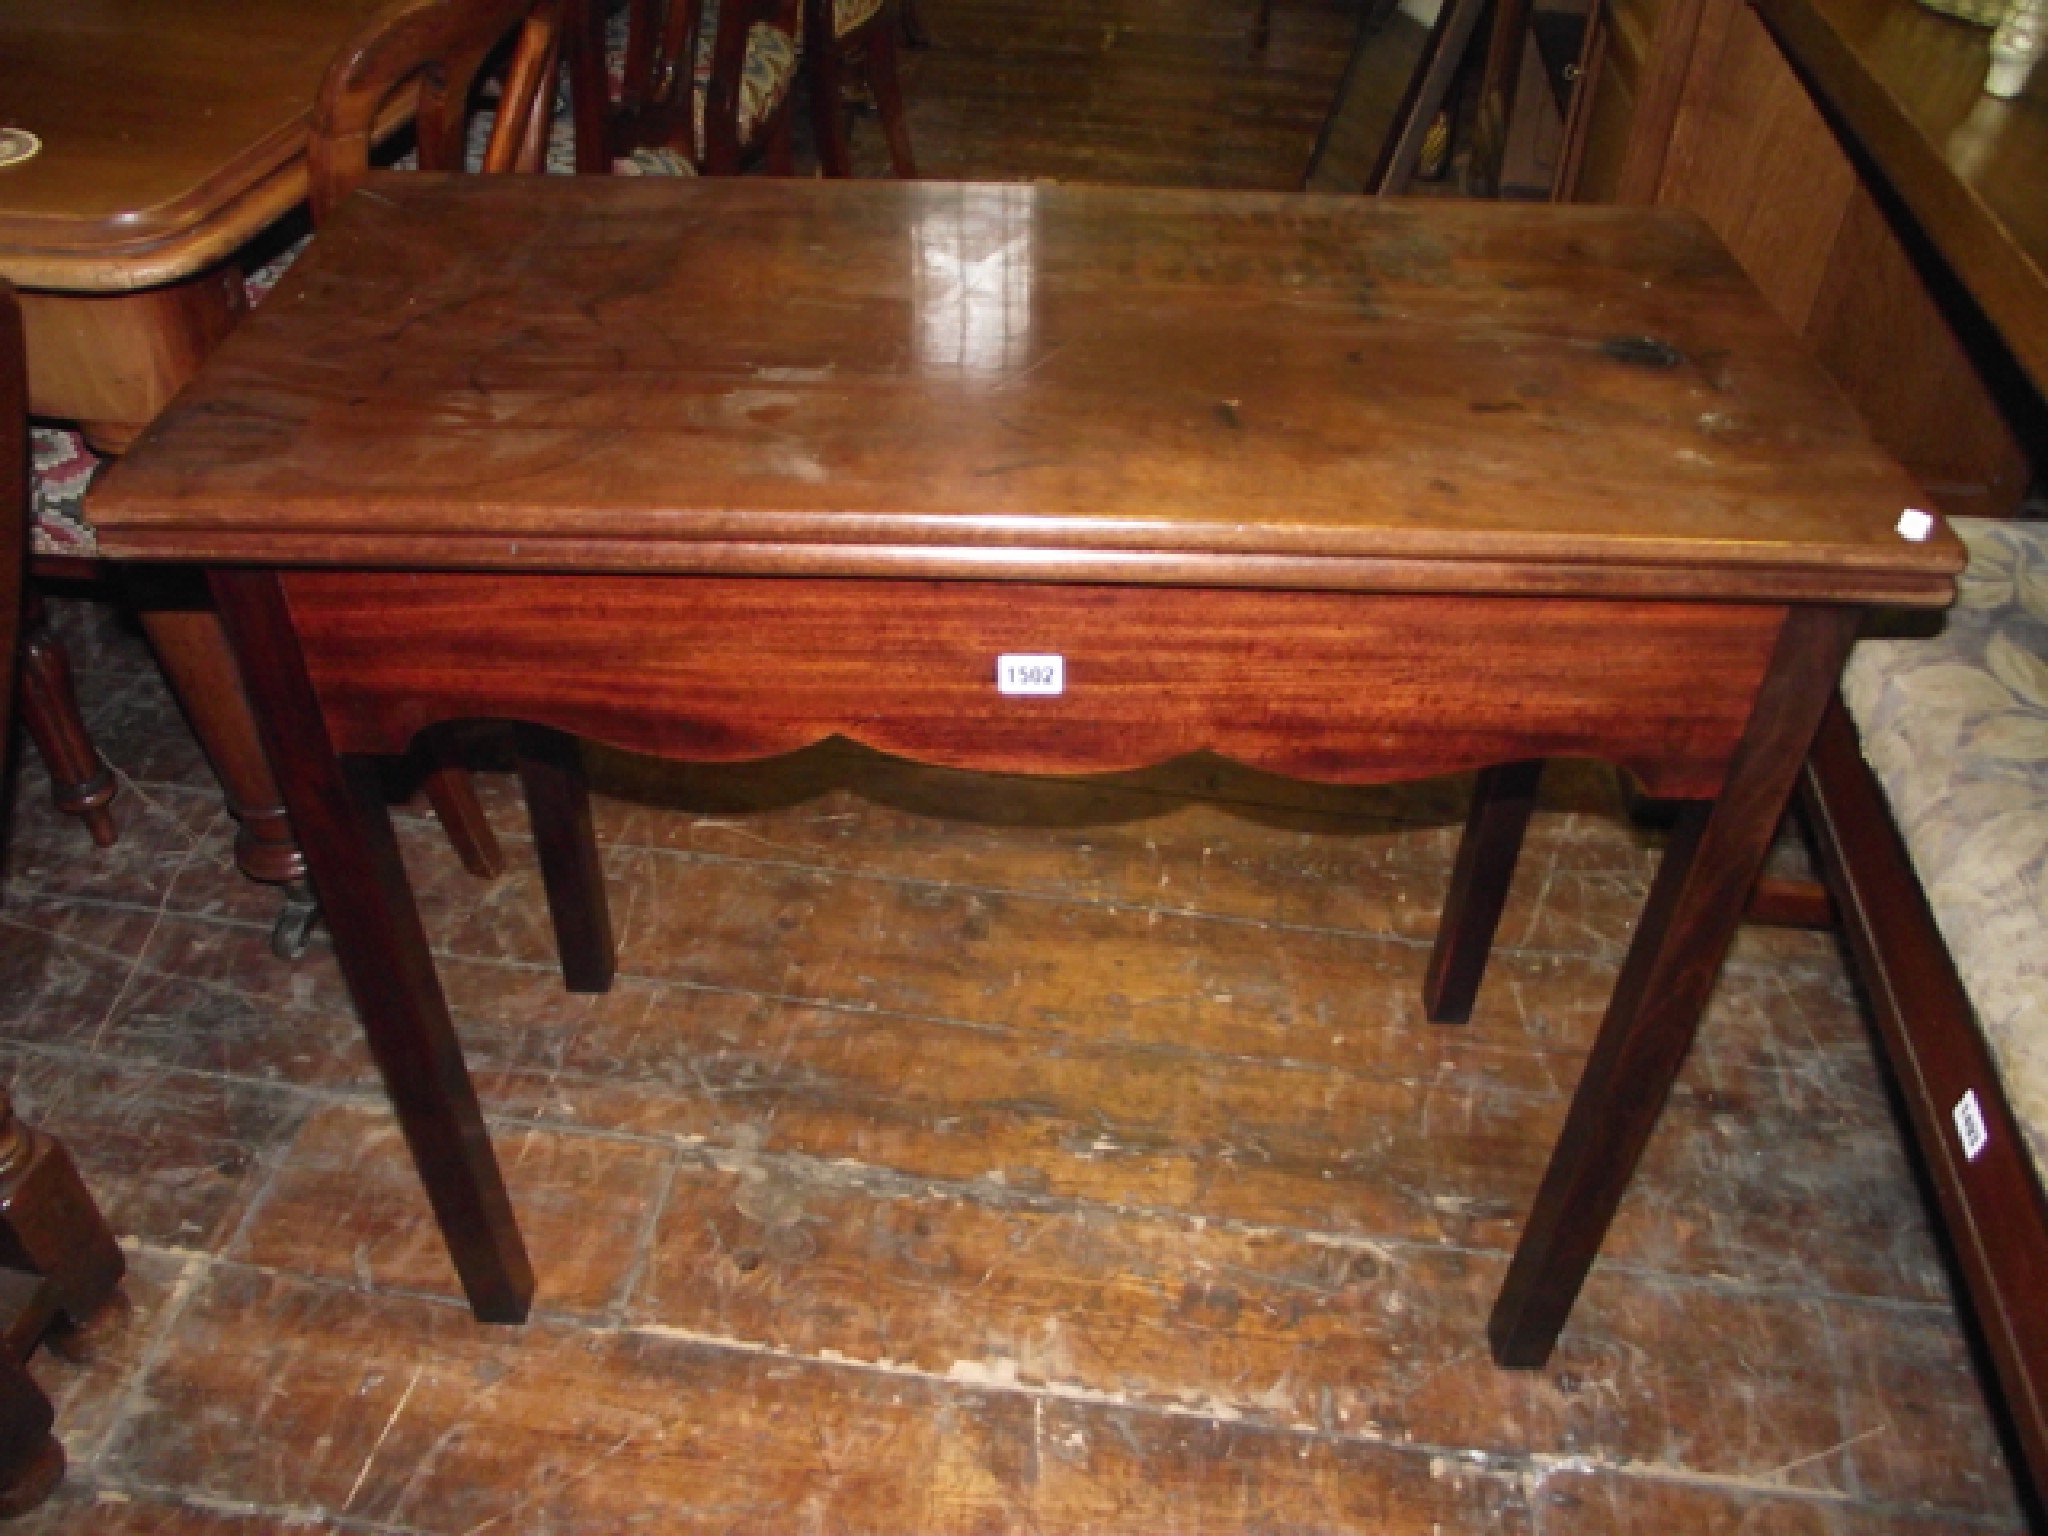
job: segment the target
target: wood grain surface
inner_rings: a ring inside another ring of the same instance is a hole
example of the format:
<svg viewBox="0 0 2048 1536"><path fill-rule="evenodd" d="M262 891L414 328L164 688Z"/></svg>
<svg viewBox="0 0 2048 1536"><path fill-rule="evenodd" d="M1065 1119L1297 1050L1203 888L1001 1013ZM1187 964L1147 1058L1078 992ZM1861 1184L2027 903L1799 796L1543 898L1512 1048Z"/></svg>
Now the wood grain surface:
<svg viewBox="0 0 2048 1536"><path fill-rule="evenodd" d="M315 91L331 56L380 0L66 0L61 4L10 5L0 10L0 98L9 124L36 132L43 145L37 157L0 174L0 271L19 285L71 291L121 292L179 279L226 257L305 197L301 160Z"/></svg>
<svg viewBox="0 0 2048 1536"><path fill-rule="evenodd" d="M423 566L866 571L887 551L913 551L928 575L1051 575L1260 584L1269 560L1380 562L1286 577L1293 585L1372 586L1407 577L1444 590L1507 590L1545 575L1548 590L1782 596L1945 602L1961 550L1946 533L1913 545L1892 530L1916 494L1706 231L1690 215L1648 210L1367 204L1360 200L1054 187L536 179L495 185L420 177L357 196L281 289L95 494L103 547L116 556Z"/></svg>
<svg viewBox="0 0 2048 1536"><path fill-rule="evenodd" d="M337 751L394 754L434 722L474 717L530 720L616 745L686 760L731 761L780 755L836 735L929 763L1012 772L1106 772L1208 750L1286 776L1351 783L1448 773L1513 757L1597 756L1629 766L1659 795L1707 798L1717 793L1785 615L1781 607L1722 605L1000 583L303 572L285 577L292 617ZM1066 681L1059 697L1014 697L997 691L997 661L1002 654L1061 655Z"/></svg>

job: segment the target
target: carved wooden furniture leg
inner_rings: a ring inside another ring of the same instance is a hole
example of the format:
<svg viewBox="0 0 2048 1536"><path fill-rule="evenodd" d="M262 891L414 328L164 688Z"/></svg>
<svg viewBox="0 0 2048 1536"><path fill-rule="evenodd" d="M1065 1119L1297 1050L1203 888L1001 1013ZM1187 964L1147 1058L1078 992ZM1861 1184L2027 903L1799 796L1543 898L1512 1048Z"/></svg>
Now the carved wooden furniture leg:
<svg viewBox="0 0 2048 1536"><path fill-rule="evenodd" d="M1427 1016L1437 1023L1463 1023L1469 1019L1534 804L1543 766L1539 760L1492 766L1479 773L1425 978L1424 997Z"/></svg>
<svg viewBox="0 0 2048 1536"><path fill-rule="evenodd" d="M62 812L82 818L96 846L113 846L118 835L110 808L117 789L115 778L85 729L65 649L48 627L42 601L32 587L27 590L20 645L21 706L25 723L50 776L53 801Z"/></svg>
<svg viewBox="0 0 2048 1536"><path fill-rule="evenodd" d="M335 753L275 574L231 569L212 577L220 613L247 668L249 690L261 703L262 727L301 838L340 962L379 1070L471 1306L481 1321L522 1322L531 1303L533 1275L442 993L375 773L363 759L344 761Z"/></svg>
<svg viewBox="0 0 2048 1536"><path fill-rule="evenodd" d="M0 1090L0 1281L7 1303L0 1345L0 1519L21 1514L41 1503L64 1474L65 1456L53 1432L53 1407L23 1364L53 1323L82 1328L109 1302L125 1270L125 1259L61 1143L17 1120L5 1090Z"/></svg>
<svg viewBox="0 0 2048 1536"><path fill-rule="evenodd" d="M542 727L522 724L515 727L518 761L566 984L571 992L600 993L610 990L615 974L615 953L602 864L595 836L580 745L572 736Z"/></svg>
<svg viewBox="0 0 2048 1536"><path fill-rule="evenodd" d="M1790 612L1718 800L1688 803L1675 827L1598 1036L1488 1325L1494 1357L1503 1366L1538 1367L1548 1358L1685 1058L1700 1016L1855 634L1854 611L1797 607Z"/></svg>
<svg viewBox="0 0 2048 1536"><path fill-rule="evenodd" d="M302 879L306 869L273 773L261 745L239 671L217 617L204 607L144 604L140 616L157 659L225 793L227 806L237 825L235 852L237 867L252 880L279 885Z"/></svg>
<svg viewBox="0 0 2048 1536"><path fill-rule="evenodd" d="M83 1326L110 1299L125 1270L126 1260L61 1143L17 1120L7 1093L0 1091L0 1266L39 1276L48 1288L53 1312L73 1326Z"/></svg>
<svg viewBox="0 0 2048 1536"><path fill-rule="evenodd" d="M50 1402L11 1348L0 1349L0 1519L11 1519L39 1506L62 1480L66 1463L62 1446L53 1433L54 1411Z"/></svg>

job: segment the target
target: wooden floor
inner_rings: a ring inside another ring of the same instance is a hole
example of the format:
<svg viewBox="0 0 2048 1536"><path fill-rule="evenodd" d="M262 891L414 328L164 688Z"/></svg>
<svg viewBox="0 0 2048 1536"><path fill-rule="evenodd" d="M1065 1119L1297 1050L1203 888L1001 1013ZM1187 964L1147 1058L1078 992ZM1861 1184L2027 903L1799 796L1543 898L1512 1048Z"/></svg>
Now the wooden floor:
<svg viewBox="0 0 2048 1536"><path fill-rule="evenodd" d="M676 771L600 758L601 812L623 976L603 1000L563 996L511 781L482 781L514 870L493 885L463 875L430 820L407 811L401 834L541 1280L536 1318L521 1330L474 1325L461 1305L324 946L291 965L265 951L276 899L234 876L216 794L138 642L94 607L61 606L98 738L123 772L120 846L102 855L50 809L33 758L23 774L0 924L0 1060L23 1111L68 1141L130 1251L127 1304L86 1364L39 1356L73 1465L64 1490L18 1530L136 1533L1107 1532L1953 1533L2023 1529L1839 953L1827 936L1745 931L1649 1161L1551 1367L1509 1375L1488 1364L1482 1325L1655 862L1601 769L1554 769L1477 1017L1462 1030L1427 1025L1417 995L1466 785L1320 791L1201 761L1115 782L1038 782L931 772L830 747L767 768ZM923 0L938 46L913 60L914 131L933 173L1289 185L1349 42L1348 0L1281 0L1266 62L1246 55L1244 6L1207 0L1111 0L1088 10L1004 0Z"/></svg>

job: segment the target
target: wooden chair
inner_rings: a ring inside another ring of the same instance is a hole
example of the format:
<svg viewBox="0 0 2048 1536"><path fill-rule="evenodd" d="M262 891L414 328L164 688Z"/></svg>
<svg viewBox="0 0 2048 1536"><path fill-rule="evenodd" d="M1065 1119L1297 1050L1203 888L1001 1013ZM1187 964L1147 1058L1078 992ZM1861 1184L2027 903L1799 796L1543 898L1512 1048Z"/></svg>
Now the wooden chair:
<svg viewBox="0 0 2048 1536"><path fill-rule="evenodd" d="M899 179L914 179L916 171L898 68L898 40L904 28L896 0L804 0L804 60L809 79L811 107L819 157L826 176L849 177L853 174L847 131L847 59L860 58L889 150L892 171Z"/></svg>
<svg viewBox="0 0 2048 1536"><path fill-rule="evenodd" d="M316 231L343 198L371 177L375 127L382 108L401 91L417 84L419 93L414 125L419 169L458 172L466 165L473 96L483 65L503 47L511 51L480 162L483 172L537 172L543 169L552 114L555 75L563 37L563 0L396 0L374 16L329 66L316 101L308 146L309 204Z"/></svg>
<svg viewBox="0 0 2048 1536"><path fill-rule="evenodd" d="M484 62L518 32L484 157L484 170L539 169L545 153L560 42L561 0L398 0L377 13L344 49L324 80L308 147L309 201L316 224L369 173L377 109L416 80L422 86L416 122L419 165L429 169L459 169L465 162L465 140L474 85ZM40 605L31 597L23 654L24 716L48 768L59 807L82 818L101 847L113 843L113 777L85 729L62 646L41 621ZM97 462L75 433L45 433L51 470L37 485L38 576L95 580L99 566L79 499ZM467 776L455 765L442 737L424 742L426 791L464 866L481 877L501 873L504 860ZM289 893L273 946L288 956L302 949L316 911L308 895ZM270 777L251 738L250 762L214 764L235 802L234 781ZM279 809L263 812L282 848L274 878L287 881L297 855ZM180 628L214 630L210 614L196 609L179 617ZM228 673L219 686L238 689L223 642L206 647ZM275 792L238 797L276 807ZM188 710L205 704L187 695Z"/></svg>
<svg viewBox="0 0 2048 1536"><path fill-rule="evenodd" d="M790 120L799 50L799 0L630 0L617 12L604 0L573 0L565 25L579 172L603 174L630 160L639 171L732 175L757 162L773 174L791 174Z"/></svg>
<svg viewBox="0 0 2048 1536"><path fill-rule="evenodd" d="M126 1268L122 1253L61 1144L17 1120L7 1093L0 1089L0 1519L20 1514L42 1502L64 1473L64 1453L53 1433L53 1405L24 1368L29 1355L52 1326L83 1327L105 1308ZM24 351L20 316L12 290L0 284L0 465L0 760L8 757L26 581L28 491ZM0 846L4 843L13 797L0 792Z"/></svg>
<svg viewBox="0 0 2048 1536"><path fill-rule="evenodd" d="M380 13L330 67L317 99L309 154L310 204L317 228L347 195L378 173L371 170L372 131L380 111L394 94L418 81L417 158L421 170L456 170L473 161L485 172L538 173L546 168L558 66L567 40L564 0L399 0ZM560 944L565 980L574 991L605 991L613 978L614 954L580 748L571 738L523 724L514 730L518 765ZM495 50L511 47L496 107L480 150L471 144L470 101L479 71Z"/></svg>

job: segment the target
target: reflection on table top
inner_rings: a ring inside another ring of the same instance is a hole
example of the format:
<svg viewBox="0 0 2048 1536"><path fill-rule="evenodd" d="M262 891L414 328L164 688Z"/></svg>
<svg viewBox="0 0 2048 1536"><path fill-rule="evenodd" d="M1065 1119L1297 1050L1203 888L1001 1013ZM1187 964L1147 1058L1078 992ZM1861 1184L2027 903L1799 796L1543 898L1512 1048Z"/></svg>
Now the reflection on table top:
<svg viewBox="0 0 2048 1536"><path fill-rule="evenodd" d="M121 291L177 280L226 255L304 197L302 154L313 97L328 61L380 0L22 0L0 7L0 121L35 132L43 146L34 159L0 170L0 273L18 285L72 291Z"/></svg>
<svg viewBox="0 0 2048 1536"><path fill-rule="evenodd" d="M1961 555L1947 532L1915 545L1894 531L1912 488L1701 222L1679 211L994 185L391 176L357 194L276 293L226 344L93 499L103 550L129 556L522 568L822 571L1379 587L1944 601Z"/></svg>

